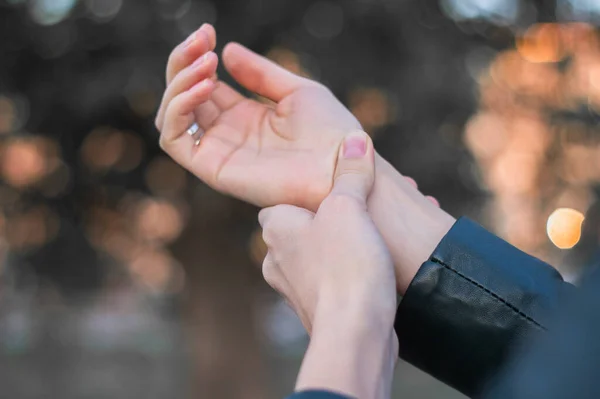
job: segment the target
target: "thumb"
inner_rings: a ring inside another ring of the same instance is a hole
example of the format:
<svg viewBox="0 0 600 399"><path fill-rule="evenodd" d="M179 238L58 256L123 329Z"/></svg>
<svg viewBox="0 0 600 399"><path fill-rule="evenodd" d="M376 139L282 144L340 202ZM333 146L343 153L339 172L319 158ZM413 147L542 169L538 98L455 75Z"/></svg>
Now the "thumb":
<svg viewBox="0 0 600 399"><path fill-rule="evenodd" d="M345 137L338 154L338 159L334 179L332 194L348 196L358 201L361 205L366 207L366 201L372 189L374 182L374 152L372 140L365 132L354 132Z"/></svg>

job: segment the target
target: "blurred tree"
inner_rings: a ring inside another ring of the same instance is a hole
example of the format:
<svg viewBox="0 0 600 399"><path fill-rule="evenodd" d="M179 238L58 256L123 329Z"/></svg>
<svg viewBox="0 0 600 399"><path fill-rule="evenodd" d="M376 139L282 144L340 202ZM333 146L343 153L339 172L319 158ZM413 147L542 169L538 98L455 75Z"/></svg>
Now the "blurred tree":
<svg viewBox="0 0 600 399"><path fill-rule="evenodd" d="M0 225L3 229L1 249L10 253L0 274L34 275L68 295L83 296L118 285L135 286L149 295L179 298L196 353L197 388L206 397L261 397L265 396L254 309L255 295L263 289L258 274L250 268L249 248L260 254L252 239L256 226L254 208L218 195L166 159L158 147L158 135L152 123L164 87L164 70L170 50L203 22L216 22L220 49L229 40L237 40L293 70L324 82L348 105L375 139L378 150L403 172L416 178L424 192L438 197L446 209L456 214L476 214L482 205L482 189L463 141L463 126L478 107L476 93L481 82L479 76L492 61L498 63L504 51L514 47L516 33L534 21L555 21L557 1L505 2L450 1L330 0L309 1L281 0L128 0L84 1L0 0ZM589 115L570 108L568 114L576 123Z"/></svg>

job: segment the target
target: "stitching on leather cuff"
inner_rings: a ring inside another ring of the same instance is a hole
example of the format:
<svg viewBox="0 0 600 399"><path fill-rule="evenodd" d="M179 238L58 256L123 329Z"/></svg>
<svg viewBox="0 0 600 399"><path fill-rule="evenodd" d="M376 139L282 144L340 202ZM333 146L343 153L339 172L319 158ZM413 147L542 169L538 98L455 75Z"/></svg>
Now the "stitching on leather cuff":
<svg viewBox="0 0 600 399"><path fill-rule="evenodd" d="M548 330L532 318L523 312L518 308L510 303L509 302L480 284L466 276L461 273L442 261L434 257L429 258L431 261L440 265L462 278L473 285L481 289L506 306L514 312L537 327L545 331Z"/></svg>

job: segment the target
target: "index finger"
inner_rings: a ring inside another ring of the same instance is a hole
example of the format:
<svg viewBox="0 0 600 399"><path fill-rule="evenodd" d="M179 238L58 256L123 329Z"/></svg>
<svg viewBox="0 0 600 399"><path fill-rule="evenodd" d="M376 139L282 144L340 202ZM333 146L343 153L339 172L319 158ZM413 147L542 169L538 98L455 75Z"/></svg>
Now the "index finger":
<svg viewBox="0 0 600 399"><path fill-rule="evenodd" d="M314 213L302 208L291 205L282 204L267 208L261 210L259 214L259 222L263 231L263 239L269 248L274 242L281 241L277 239L292 236L298 231L309 224L314 218Z"/></svg>
<svg viewBox="0 0 600 399"><path fill-rule="evenodd" d="M166 74L166 79L167 85L171 83L175 76L182 70L188 66L195 60L204 54L215 49L217 41L216 32L213 26L209 24L204 24L199 29L194 32L182 43L177 46L172 52L169 57Z"/></svg>

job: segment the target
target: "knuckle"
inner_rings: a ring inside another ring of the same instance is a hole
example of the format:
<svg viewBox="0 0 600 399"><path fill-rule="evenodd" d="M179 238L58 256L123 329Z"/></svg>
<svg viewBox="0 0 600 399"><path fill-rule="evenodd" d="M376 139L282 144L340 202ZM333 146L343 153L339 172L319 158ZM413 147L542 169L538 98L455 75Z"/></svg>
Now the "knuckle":
<svg viewBox="0 0 600 399"><path fill-rule="evenodd" d="M272 223L265 223L264 227L263 225L262 236L263 240L268 246L272 246L277 240L277 235L272 227Z"/></svg>
<svg viewBox="0 0 600 399"><path fill-rule="evenodd" d="M167 152L167 145L165 137L161 134L159 138L159 146L163 151Z"/></svg>
<svg viewBox="0 0 600 399"><path fill-rule="evenodd" d="M329 96L333 96L333 94L329 87L319 82L314 81L310 81L312 82L312 86L315 91L326 95Z"/></svg>
<svg viewBox="0 0 600 399"><path fill-rule="evenodd" d="M267 259L264 260L262 267L262 274L264 279L270 286L274 288L279 285L279 280L278 276L279 274L277 271L277 266L272 262Z"/></svg>
<svg viewBox="0 0 600 399"><path fill-rule="evenodd" d="M316 89L323 92L324 93L330 95L332 95L332 92L330 88L319 82L315 82L316 86Z"/></svg>
<svg viewBox="0 0 600 399"><path fill-rule="evenodd" d="M180 57L181 50L180 49L181 45L177 45L169 55L168 60L168 65L171 65L177 61Z"/></svg>
<svg viewBox="0 0 600 399"><path fill-rule="evenodd" d="M329 95L331 92L328 87L319 82L313 81L314 80L305 79L304 86L302 89L308 93L315 95L323 95L321 94Z"/></svg>
<svg viewBox="0 0 600 399"><path fill-rule="evenodd" d="M339 178L343 178L346 176L350 176L354 179L361 178L361 179L365 179L366 177L364 168L359 165L352 165L354 166L345 165L342 171L340 173L339 171L338 180Z"/></svg>

